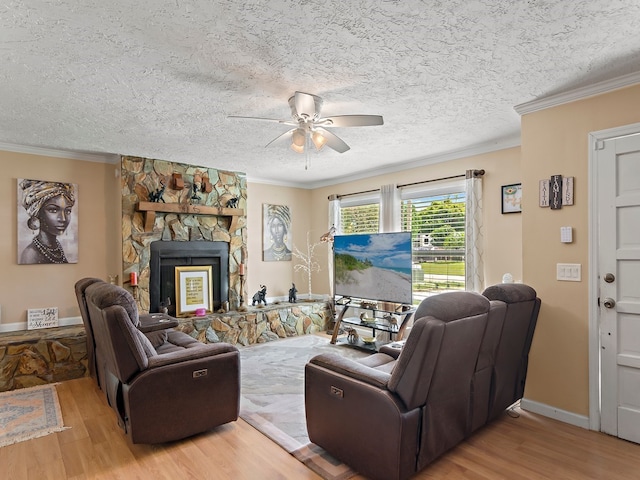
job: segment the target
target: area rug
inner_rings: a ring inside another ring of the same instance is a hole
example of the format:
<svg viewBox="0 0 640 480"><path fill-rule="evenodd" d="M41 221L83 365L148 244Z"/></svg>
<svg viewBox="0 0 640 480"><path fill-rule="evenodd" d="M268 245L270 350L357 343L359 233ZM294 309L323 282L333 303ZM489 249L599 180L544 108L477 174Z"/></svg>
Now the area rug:
<svg viewBox="0 0 640 480"><path fill-rule="evenodd" d="M304 405L304 367L310 358L320 353L333 352L351 358L361 358L368 353L347 347L330 345L330 336L305 335L241 348L241 400L240 417L271 439L326 480L345 480L356 474L350 468L332 457L320 447L310 443L307 432Z"/></svg>
<svg viewBox="0 0 640 480"><path fill-rule="evenodd" d="M50 384L0 393L0 447L6 446L19 442L44 436L56 432L65 430L55 385Z"/></svg>

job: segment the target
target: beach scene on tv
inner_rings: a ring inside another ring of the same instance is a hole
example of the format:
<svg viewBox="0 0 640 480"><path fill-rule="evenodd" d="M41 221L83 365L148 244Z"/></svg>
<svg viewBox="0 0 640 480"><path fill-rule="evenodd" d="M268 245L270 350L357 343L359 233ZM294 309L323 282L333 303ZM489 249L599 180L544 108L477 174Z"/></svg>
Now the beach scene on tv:
<svg viewBox="0 0 640 480"><path fill-rule="evenodd" d="M411 273L412 261L411 238L410 232L396 233L339 235L334 237L335 294L340 296L390 302L402 304L412 304L412 288Z"/></svg>

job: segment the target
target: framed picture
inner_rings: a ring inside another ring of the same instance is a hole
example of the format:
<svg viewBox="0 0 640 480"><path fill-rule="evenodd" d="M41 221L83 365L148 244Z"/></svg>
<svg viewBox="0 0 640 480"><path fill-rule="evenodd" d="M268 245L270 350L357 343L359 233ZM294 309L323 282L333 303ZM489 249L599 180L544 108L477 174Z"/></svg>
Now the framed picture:
<svg viewBox="0 0 640 480"><path fill-rule="evenodd" d="M17 242L18 248L17 257L19 265L32 264L63 264L78 263L78 185L64 182L17 178L17 231L18 235Z"/></svg>
<svg viewBox="0 0 640 480"><path fill-rule="evenodd" d="M501 198L502 214L513 213L519 213L522 211L521 208L522 188L520 183L517 184L505 185L501 187Z"/></svg>
<svg viewBox="0 0 640 480"><path fill-rule="evenodd" d="M288 206L278 205L263 204L263 261L291 261L292 257L291 214Z"/></svg>
<svg viewBox="0 0 640 480"><path fill-rule="evenodd" d="M209 313L212 311L213 300L212 289L212 266L184 266L175 268L176 302L176 316L185 316L195 313L196 310L203 309Z"/></svg>

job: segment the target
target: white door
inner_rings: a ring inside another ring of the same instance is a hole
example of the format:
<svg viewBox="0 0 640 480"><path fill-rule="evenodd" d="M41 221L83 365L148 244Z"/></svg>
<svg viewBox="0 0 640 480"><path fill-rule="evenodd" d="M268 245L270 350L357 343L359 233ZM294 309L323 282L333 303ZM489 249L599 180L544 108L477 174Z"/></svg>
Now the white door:
<svg viewBox="0 0 640 480"><path fill-rule="evenodd" d="M598 141L595 168L595 185L597 189L598 277L599 302L598 311L600 331L601 373L601 431L640 444L640 134Z"/></svg>

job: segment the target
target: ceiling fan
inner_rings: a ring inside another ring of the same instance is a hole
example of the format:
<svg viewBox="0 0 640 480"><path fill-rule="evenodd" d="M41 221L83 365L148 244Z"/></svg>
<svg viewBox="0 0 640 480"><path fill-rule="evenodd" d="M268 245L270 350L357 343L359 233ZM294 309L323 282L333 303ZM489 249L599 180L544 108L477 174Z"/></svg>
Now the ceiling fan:
<svg viewBox="0 0 640 480"><path fill-rule="evenodd" d="M292 115L292 120L281 120L257 117L235 116L229 116L229 118L240 118L260 120L274 122L295 127L280 135L270 142L266 146L289 139L291 148L298 153L307 153L307 161L305 169L309 166L309 151L312 143L318 151L326 145L330 148L340 153L347 152L351 148L341 139L326 128L335 127L375 126L383 124L383 117L378 115L341 115L329 117L321 117L321 112L323 101L320 97L312 94L297 91L288 100Z"/></svg>

